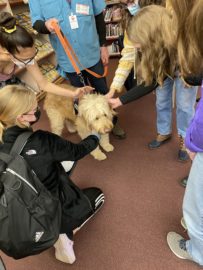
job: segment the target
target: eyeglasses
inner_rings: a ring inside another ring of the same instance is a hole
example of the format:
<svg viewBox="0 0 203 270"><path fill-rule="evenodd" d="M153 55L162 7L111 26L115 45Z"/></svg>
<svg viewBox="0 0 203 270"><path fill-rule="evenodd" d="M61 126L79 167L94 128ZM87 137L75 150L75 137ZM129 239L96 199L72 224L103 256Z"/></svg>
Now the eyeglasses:
<svg viewBox="0 0 203 270"><path fill-rule="evenodd" d="M14 58L25 65L27 65L35 58L39 51L37 47L34 55L34 56L26 60L22 60L13 55L12 54L13 58Z"/></svg>

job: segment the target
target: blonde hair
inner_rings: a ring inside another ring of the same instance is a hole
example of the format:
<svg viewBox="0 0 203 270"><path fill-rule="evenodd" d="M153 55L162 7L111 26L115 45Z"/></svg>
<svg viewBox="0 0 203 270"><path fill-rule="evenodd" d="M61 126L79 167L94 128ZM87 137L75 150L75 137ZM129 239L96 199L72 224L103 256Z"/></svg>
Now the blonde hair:
<svg viewBox="0 0 203 270"><path fill-rule="evenodd" d="M145 7L149 5L154 5L152 4L156 5L160 5L165 6L165 0L139 0L138 2L141 8Z"/></svg>
<svg viewBox="0 0 203 270"><path fill-rule="evenodd" d="M184 23L179 25L179 32L177 44L178 52L178 58L182 74L185 76L193 74L194 75L203 74L203 44L202 40L203 34L203 0L194 0L193 6L190 10L189 15L186 16Z"/></svg>
<svg viewBox="0 0 203 270"><path fill-rule="evenodd" d="M189 14L193 5L193 4L195 0L167 0L166 4L166 8L170 9L172 11L174 18L176 21L179 27L185 24L185 20Z"/></svg>
<svg viewBox="0 0 203 270"><path fill-rule="evenodd" d="M176 44L178 52L178 60L180 67L181 72L183 76L194 75L200 75L203 71L203 45L202 41L203 31L203 0L167 0L170 8L172 12L173 18L177 25L177 35Z"/></svg>
<svg viewBox="0 0 203 270"><path fill-rule="evenodd" d="M128 36L132 43L139 43L141 46L141 59L138 58L135 64L135 70L140 70L141 72L142 79L145 83L147 85L151 84L154 78L161 86L166 76L173 77L176 64L176 57L177 59L176 49L172 45L173 43L168 41L171 37L172 30L170 29L171 25L172 18L169 12L163 7L155 5L151 5L140 10L138 14L132 19L130 24L127 30Z"/></svg>
<svg viewBox="0 0 203 270"><path fill-rule="evenodd" d="M22 123L17 120L17 116L24 114L32 110L34 105L36 102L36 97L34 93L23 86L17 85L10 85L3 87L0 91L0 140L2 143L2 139L4 131L9 127L15 126L16 125L22 128L26 128L26 125Z"/></svg>

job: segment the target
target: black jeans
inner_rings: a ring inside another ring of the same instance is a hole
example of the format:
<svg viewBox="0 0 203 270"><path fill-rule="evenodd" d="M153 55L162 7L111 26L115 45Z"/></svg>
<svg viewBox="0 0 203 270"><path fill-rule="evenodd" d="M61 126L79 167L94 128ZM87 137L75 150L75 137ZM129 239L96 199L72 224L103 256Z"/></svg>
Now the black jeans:
<svg viewBox="0 0 203 270"><path fill-rule="evenodd" d="M99 93L104 95L108 93L108 89L105 77L101 78L97 78L87 72L87 71L84 70L80 72L82 73L86 85L90 85L95 88L95 91ZM80 77L78 76L76 72L71 73L67 72L66 74L68 79L70 80L71 85L75 86L76 87L82 87L83 85L81 81L80 82ZM102 75L104 72L104 68L102 63L101 60L97 63L97 64L87 69L89 69L97 73L98 74Z"/></svg>

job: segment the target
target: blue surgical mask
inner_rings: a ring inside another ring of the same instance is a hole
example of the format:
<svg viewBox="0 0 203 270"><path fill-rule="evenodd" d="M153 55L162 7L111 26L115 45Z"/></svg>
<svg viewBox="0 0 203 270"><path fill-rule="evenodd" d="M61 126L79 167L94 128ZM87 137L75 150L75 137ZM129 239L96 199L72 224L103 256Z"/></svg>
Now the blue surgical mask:
<svg viewBox="0 0 203 270"><path fill-rule="evenodd" d="M127 8L132 16L134 16L140 9L140 8L139 4L133 3L135 4L131 4L127 6Z"/></svg>

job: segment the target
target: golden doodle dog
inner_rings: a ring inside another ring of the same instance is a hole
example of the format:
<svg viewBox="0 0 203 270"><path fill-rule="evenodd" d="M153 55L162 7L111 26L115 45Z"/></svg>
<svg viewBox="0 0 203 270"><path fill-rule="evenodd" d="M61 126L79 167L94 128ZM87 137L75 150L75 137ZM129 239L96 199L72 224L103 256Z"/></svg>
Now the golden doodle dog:
<svg viewBox="0 0 203 270"><path fill-rule="evenodd" d="M82 97L79 101L78 108L78 114L76 115L74 110L73 101L71 98L63 97L55 95L56 94L47 93L45 100L44 107L50 122L52 132L56 134L61 135L65 124L69 132L73 132L77 131L80 137L83 139L94 132L98 132L101 136L99 144L103 149L107 152L113 151L114 147L109 141L109 133L113 127L112 119L115 113L111 108L108 103L106 99L103 95L97 94L87 94ZM106 154L102 152L99 146L90 154L96 159L99 160L103 160L107 158Z"/></svg>

